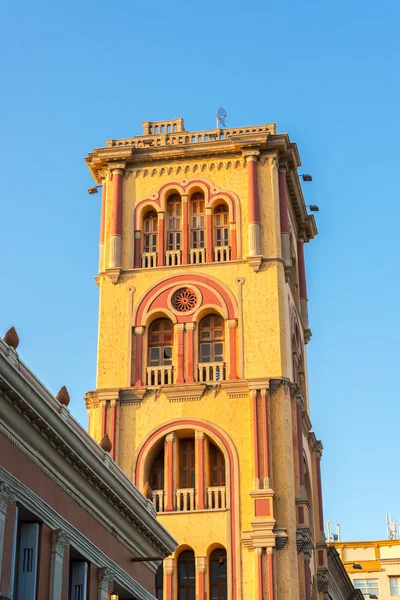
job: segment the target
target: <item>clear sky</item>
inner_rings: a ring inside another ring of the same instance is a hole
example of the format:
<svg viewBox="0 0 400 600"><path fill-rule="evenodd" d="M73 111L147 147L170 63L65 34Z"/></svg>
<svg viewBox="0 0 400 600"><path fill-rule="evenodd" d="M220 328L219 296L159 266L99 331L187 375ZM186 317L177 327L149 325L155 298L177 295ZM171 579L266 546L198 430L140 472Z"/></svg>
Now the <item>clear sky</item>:
<svg viewBox="0 0 400 600"><path fill-rule="evenodd" d="M140 135L142 121L184 117L187 130L213 129L218 105L227 109L229 127L276 122L279 132L288 132L299 147L305 172L313 174L313 184L302 184L307 203L320 205L317 221L320 234L306 250L310 320L313 336L308 349L313 428L324 445L323 470L325 518L341 524L343 540L385 538L385 513L390 507L394 517L400 518L399 439L399 392L397 388L399 327L397 319L399 284L397 269L399 202L397 185L400 101L399 2L346 1L226 2L161 2L47 1L5 4L0 29L2 68L0 103L2 141L0 326L1 336L13 324L21 337L20 355L55 394L64 383L72 393L71 412L87 425L83 394L95 386L98 292L94 279L97 267L100 197L86 194L92 181L83 159L87 152L104 144L107 138Z"/></svg>

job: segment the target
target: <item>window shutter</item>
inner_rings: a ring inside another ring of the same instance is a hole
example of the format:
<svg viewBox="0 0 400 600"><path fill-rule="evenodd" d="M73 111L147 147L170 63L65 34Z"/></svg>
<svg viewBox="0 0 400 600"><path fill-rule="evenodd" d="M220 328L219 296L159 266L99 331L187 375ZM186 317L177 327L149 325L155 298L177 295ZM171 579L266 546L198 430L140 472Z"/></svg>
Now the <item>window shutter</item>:
<svg viewBox="0 0 400 600"><path fill-rule="evenodd" d="M88 563L84 561L74 561L71 565L71 575L70 600L87 600L87 585Z"/></svg>
<svg viewBox="0 0 400 600"><path fill-rule="evenodd" d="M35 600L36 596L37 574L38 543L39 533L39 523L22 523L20 527L19 538L18 576L18 582L17 593L18 600Z"/></svg>

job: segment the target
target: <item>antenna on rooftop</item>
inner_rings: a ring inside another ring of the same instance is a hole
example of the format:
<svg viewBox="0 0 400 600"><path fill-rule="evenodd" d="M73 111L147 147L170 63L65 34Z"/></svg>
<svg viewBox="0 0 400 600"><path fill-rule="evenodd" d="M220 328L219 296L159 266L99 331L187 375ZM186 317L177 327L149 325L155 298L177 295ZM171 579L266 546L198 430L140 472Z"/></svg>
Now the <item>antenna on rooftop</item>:
<svg viewBox="0 0 400 600"><path fill-rule="evenodd" d="M227 115L225 109L221 107L219 107L217 111L216 120L217 125L217 129L219 129L221 127L226 127L225 118L226 120Z"/></svg>
<svg viewBox="0 0 400 600"><path fill-rule="evenodd" d="M397 525L396 521L391 519L391 513L390 508L386 515L387 537L388 540L397 540L398 538L398 534Z"/></svg>

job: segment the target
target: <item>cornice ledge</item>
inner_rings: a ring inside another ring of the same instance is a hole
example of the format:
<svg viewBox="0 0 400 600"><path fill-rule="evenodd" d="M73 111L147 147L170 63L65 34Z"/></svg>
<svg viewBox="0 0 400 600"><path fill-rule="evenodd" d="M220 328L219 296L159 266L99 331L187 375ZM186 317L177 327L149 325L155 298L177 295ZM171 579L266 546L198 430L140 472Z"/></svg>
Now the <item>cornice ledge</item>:
<svg viewBox="0 0 400 600"><path fill-rule="evenodd" d="M249 394L250 386L247 380L228 380L221 383L223 391L225 391L229 398L234 398L247 397Z"/></svg>
<svg viewBox="0 0 400 600"><path fill-rule="evenodd" d="M204 392L205 386L204 384L194 383L194 384L166 386L161 388L161 393L171 402L197 401L201 400Z"/></svg>
<svg viewBox="0 0 400 600"><path fill-rule="evenodd" d="M240 151L248 149L266 149L269 135L269 132L265 132L253 133L254 132L246 134L234 134L229 137L230 141L234 144L236 150Z"/></svg>
<svg viewBox="0 0 400 600"><path fill-rule="evenodd" d="M137 387L123 388L119 390L119 398L121 405L141 403L143 399L146 392L146 387Z"/></svg>
<svg viewBox="0 0 400 600"><path fill-rule="evenodd" d="M282 550L285 546L288 540L288 536L285 528L279 528L275 527L274 529L276 550Z"/></svg>
<svg viewBox="0 0 400 600"><path fill-rule="evenodd" d="M251 379L247 379L249 391L253 390L257 390L268 389L270 384L270 378L255 378Z"/></svg>
<svg viewBox="0 0 400 600"><path fill-rule="evenodd" d="M321 592L328 592L329 590L329 584L328 569L325 567L321 567L317 568L317 583L318 591Z"/></svg>
<svg viewBox="0 0 400 600"><path fill-rule="evenodd" d="M269 390L271 394L273 394L277 391L280 386L284 386L285 392L289 390L291 382L288 378L271 378L269 381Z"/></svg>
<svg viewBox="0 0 400 600"><path fill-rule="evenodd" d="M310 528L307 526L298 526L296 530L296 536L297 554L302 553L306 554L311 559L311 554L313 549L315 548L314 544L312 540L312 534Z"/></svg>
<svg viewBox="0 0 400 600"><path fill-rule="evenodd" d="M265 488L263 489L254 489L250 491L250 497L254 499L267 498L273 498L275 497L275 493L273 489L271 488Z"/></svg>
<svg viewBox="0 0 400 600"><path fill-rule="evenodd" d="M305 435L308 436L308 435L312 428L312 425L308 412L305 410L302 411L302 416L303 430Z"/></svg>

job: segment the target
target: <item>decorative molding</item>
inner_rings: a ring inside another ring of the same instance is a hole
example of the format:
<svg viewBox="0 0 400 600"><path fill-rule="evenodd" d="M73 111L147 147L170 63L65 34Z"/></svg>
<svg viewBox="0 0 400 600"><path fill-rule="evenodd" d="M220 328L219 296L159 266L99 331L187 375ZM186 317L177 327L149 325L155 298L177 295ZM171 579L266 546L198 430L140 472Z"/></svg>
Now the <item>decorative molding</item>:
<svg viewBox="0 0 400 600"><path fill-rule="evenodd" d="M307 526L298 526L296 530L296 537L297 553L303 553L308 561L311 559L312 552L315 547L312 540L312 534L310 528Z"/></svg>
<svg viewBox="0 0 400 600"><path fill-rule="evenodd" d="M127 179L131 178L136 179L140 177L144 178L148 177L152 178L156 176L174 175L194 173L202 173L223 170L236 169L245 167L245 160L236 158L233 158L228 160L221 160L209 162L199 162L183 165L177 165L165 167L157 167L136 169L128 170L126 176Z"/></svg>
<svg viewBox="0 0 400 600"><path fill-rule="evenodd" d="M103 567L98 570L98 575L99 589L100 589L107 592L109 591L109 584L113 583L115 579L115 572L109 568L107 567Z"/></svg>
<svg viewBox="0 0 400 600"><path fill-rule="evenodd" d="M117 284L121 273L121 269L120 267L118 268L112 268L106 269L106 274L114 286Z"/></svg>
<svg viewBox="0 0 400 600"><path fill-rule="evenodd" d="M64 530L58 529L52 532L52 552L55 552L61 556L63 556L64 550L66 548L70 545L71 539Z"/></svg>
<svg viewBox="0 0 400 600"><path fill-rule="evenodd" d="M0 512L6 513L8 504L12 503L16 501L17 497L15 493L4 481L0 481Z"/></svg>
<svg viewBox="0 0 400 600"><path fill-rule="evenodd" d="M262 257L260 254L259 256L255 256L247 257L247 261L250 266L255 273L257 273L259 271L262 261Z"/></svg>

